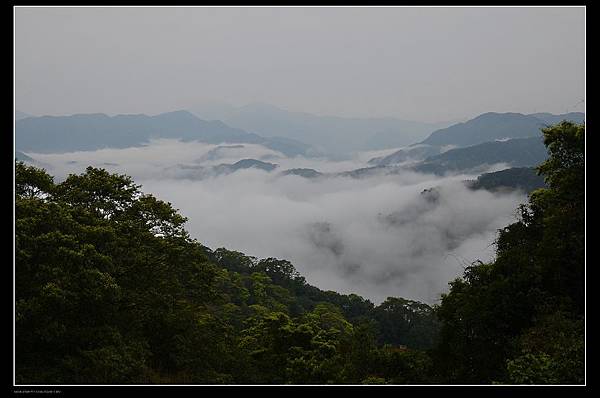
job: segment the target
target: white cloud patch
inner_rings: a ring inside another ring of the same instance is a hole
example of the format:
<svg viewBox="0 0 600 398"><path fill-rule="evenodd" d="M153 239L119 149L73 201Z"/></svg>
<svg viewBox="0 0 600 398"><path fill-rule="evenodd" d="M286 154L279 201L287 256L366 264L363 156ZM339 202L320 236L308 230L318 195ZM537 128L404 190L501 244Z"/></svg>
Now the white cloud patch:
<svg viewBox="0 0 600 398"><path fill-rule="evenodd" d="M344 171L367 166L368 156L357 156L353 161L333 162L322 159L286 158L281 154L260 146L244 144L212 145L161 140L142 147L61 154L27 154L49 166L48 171L60 180L68 174L81 172L89 165L131 175L143 190L173 204L189 220L187 226L191 235L210 248L224 247L261 258L274 257L290 260L309 283L323 289L359 294L377 303L389 296L397 296L434 303L447 288L447 282L461 274L464 266L475 260L489 261L494 255L493 243L498 229L513 221L517 205L527 200L523 193L493 194L488 191L469 191L459 181L476 178L471 175L439 177L411 172L358 179L339 177L308 179L293 175L281 176L279 170L304 167L324 172ZM233 162L246 157L279 164L278 169L270 173L255 169L240 170L234 173L200 180L182 179L180 165L207 166Z"/></svg>

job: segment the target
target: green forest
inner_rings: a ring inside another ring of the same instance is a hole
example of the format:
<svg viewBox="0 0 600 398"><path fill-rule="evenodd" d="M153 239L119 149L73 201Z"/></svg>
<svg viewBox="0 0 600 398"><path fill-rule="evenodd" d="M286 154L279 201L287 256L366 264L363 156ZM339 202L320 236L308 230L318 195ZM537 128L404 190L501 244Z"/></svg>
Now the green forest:
<svg viewBox="0 0 600 398"><path fill-rule="evenodd" d="M168 203L143 192L130 177L91 167L79 175L72 174L59 184L45 170L17 161L15 165L15 366L16 384L581 384L585 382L585 126L565 121L542 130L549 157L536 169L547 185L530 193L528 203L519 206L517 221L498 231L495 259L490 263L476 262L465 268L463 276L449 282L449 289L434 306L394 296L377 305L355 294L343 295L309 285L289 261L273 258L258 259L226 248L210 249L191 237L185 228L186 219Z"/></svg>

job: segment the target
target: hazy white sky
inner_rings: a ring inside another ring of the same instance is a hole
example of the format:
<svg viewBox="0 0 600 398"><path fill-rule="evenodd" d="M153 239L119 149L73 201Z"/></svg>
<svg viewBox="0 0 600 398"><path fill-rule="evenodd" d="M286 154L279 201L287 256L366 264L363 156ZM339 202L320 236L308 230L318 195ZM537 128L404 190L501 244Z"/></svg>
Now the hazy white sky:
<svg viewBox="0 0 600 398"><path fill-rule="evenodd" d="M104 8L86 7L79 8L15 7L15 108L33 114L109 113L156 113L193 107L197 103L216 101L239 105L255 102L266 102L291 110L346 116L389 116L422 121L440 121L461 119L489 111L523 113L581 111L585 88L585 9L581 7L480 8L432 7L425 8L283 7Z"/></svg>

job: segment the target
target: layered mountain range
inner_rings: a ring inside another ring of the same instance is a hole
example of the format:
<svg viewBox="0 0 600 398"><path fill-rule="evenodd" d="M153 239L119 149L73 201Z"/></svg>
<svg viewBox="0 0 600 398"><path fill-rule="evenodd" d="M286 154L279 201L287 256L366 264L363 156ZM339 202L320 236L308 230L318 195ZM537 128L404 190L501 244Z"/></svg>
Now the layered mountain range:
<svg viewBox="0 0 600 398"><path fill-rule="evenodd" d="M52 116L28 117L16 121L15 144L17 150L43 153L94 150L106 148L124 148L142 145L151 139L168 138L186 141L198 141L212 144L227 143L244 143L259 144L282 153L288 156L307 155L310 147L307 145L289 138L283 137L266 138L240 129L231 127L218 120L203 120L186 111L175 111L152 116L142 115L123 115L109 116L105 114L79 114L68 116Z"/></svg>
<svg viewBox="0 0 600 398"><path fill-rule="evenodd" d="M310 145L320 153L332 157L346 157L353 152L384 149L408 145L422 139L432 132L440 128L450 126L453 122L428 123L388 117L356 118L316 115L303 112L296 112L282 109L268 104L256 103L238 107L215 103L197 106L191 111L202 118L222 120L229 125L266 136L282 136L303 142Z"/></svg>
<svg viewBox="0 0 600 398"><path fill-rule="evenodd" d="M52 153L129 147L142 145L153 139L167 138L216 144L231 144L214 148L203 156L210 160L218 159L221 149L244 147L240 144L257 144L281 153L287 157L302 156L308 157L330 153L335 157L368 145L358 143L357 137L394 136L392 140L379 143L388 148L416 136L420 136L432 126L395 119L356 119L329 117L286 111L265 104L237 108L222 108L204 113L224 118L229 123L247 126L252 132L229 125L219 120L205 120L187 111L174 111L153 116L131 115L80 114L68 116L46 116L36 117L15 111L15 138L16 157L21 160L34 161L27 153ZM299 168L277 171L282 175L295 175L306 178L317 178L331 176L362 178L378 174L394 174L409 170L440 175L451 173L482 173L490 166L499 164L506 168L531 168L546 159L547 153L541 137L541 128L565 120L582 123L586 117L582 112L559 115L544 113L529 114L488 112L467 121L432 131L425 139L399 149L388 155L372 158L366 167L342 172L326 173L310 168ZM253 168L273 173L279 165L254 159L241 159L237 162L214 165L180 165L188 177L197 178L234 173L239 170ZM522 171L510 174L514 178L525 175ZM337 143L337 148L332 151L328 144Z"/></svg>

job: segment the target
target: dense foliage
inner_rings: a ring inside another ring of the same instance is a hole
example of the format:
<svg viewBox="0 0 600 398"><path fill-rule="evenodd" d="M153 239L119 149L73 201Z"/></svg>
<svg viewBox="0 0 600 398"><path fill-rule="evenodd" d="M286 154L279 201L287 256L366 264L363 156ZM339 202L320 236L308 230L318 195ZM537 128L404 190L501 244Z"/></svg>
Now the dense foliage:
<svg viewBox="0 0 600 398"><path fill-rule="evenodd" d="M356 384L493 383L579 383L583 382L584 248L584 126L564 122L543 132L551 157L539 167L549 188L533 192L529 204L520 207L521 220L500 231L496 261L489 264L475 264L453 283L438 308L402 298L389 298L378 306L359 296L323 291L307 283L290 262L273 258L259 259L222 248L211 250L192 239L184 229L185 220L171 205L143 193L129 177L90 167L82 175L71 175L58 185L45 171L17 161L15 177L15 208L16 384L127 384L131 383L256 384Z"/></svg>
<svg viewBox="0 0 600 398"><path fill-rule="evenodd" d="M168 204L141 192L129 177L90 167L82 175L71 175L59 185L45 171L17 162L16 167L16 383L84 384L89 383L249 383L359 383L369 378L386 381L411 382L413 373L421 377L428 371L429 362L426 354L412 350L432 348L437 329L432 309L424 304L392 297L379 307L356 295L344 295L322 290L308 284L289 262L272 258L262 260L224 249L210 250L189 237L183 226L186 220Z"/></svg>
<svg viewBox="0 0 600 398"><path fill-rule="evenodd" d="M497 259L491 264L479 263L467 268L463 278L451 282L450 292L442 297L442 301L437 313L442 323L440 343L435 352L438 368L446 381L452 383L543 383L577 384L584 382L584 315L585 293L584 283L585 205L584 175L585 169L585 127L565 121L555 126L543 129L544 141L549 151L549 158L537 168L544 177L548 188L534 191L530 196L529 204L520 206L518 221L501 230L497 242Z"/></svg>

